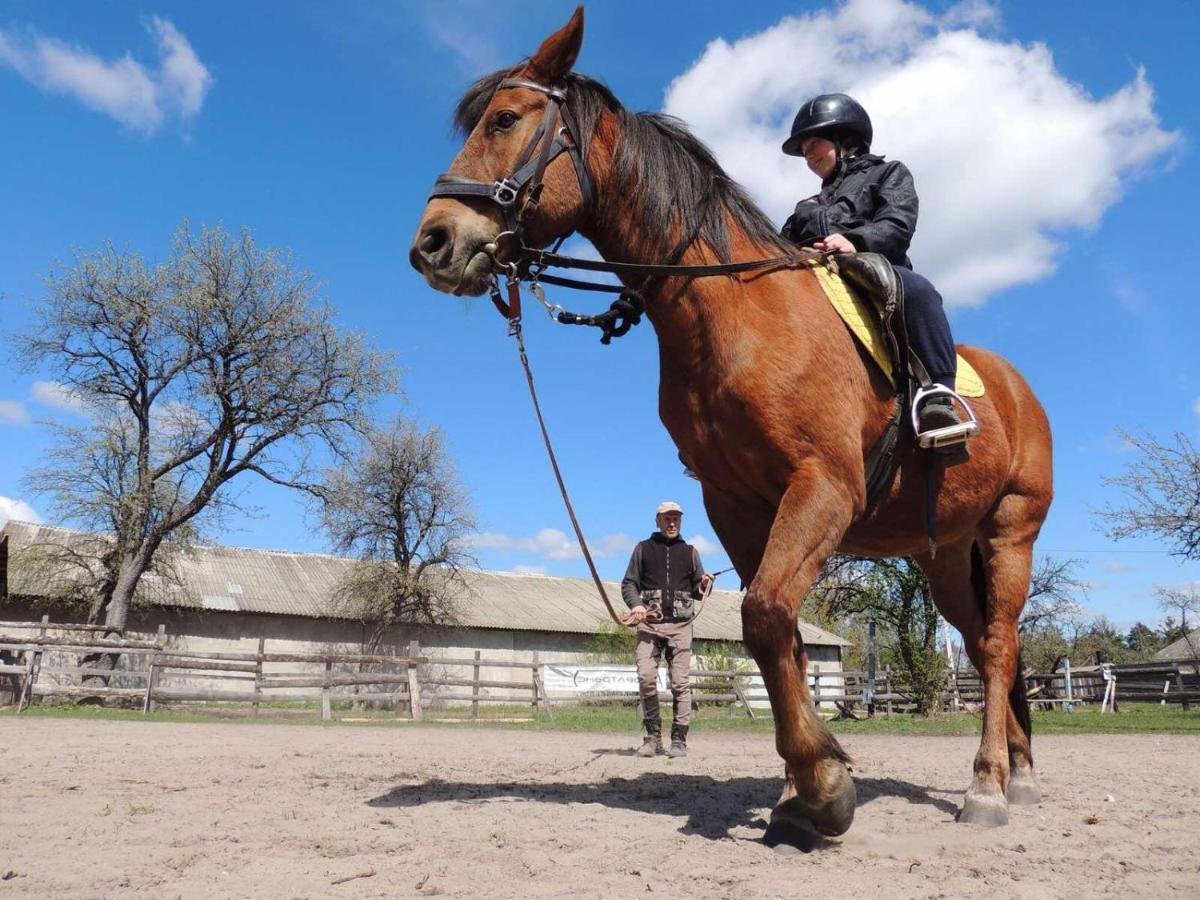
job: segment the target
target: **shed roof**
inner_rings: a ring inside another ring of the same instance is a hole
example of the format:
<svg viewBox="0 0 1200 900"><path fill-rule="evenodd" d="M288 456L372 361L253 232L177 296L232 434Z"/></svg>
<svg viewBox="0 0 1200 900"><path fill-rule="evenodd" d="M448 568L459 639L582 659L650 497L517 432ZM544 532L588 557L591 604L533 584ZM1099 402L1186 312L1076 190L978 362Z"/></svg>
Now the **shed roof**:
<svg viewBox="0 0 1200 900"><path fill-rule="evenodd" d="M1181 637L1154 654L1154 659L1166 661L1175 660L1190 660L1200 657L1200 628L1192 631L1185 637Z"/></svg>
<svg viewBox="0 0 1200 900"><path fill-rule="evenodd" d="M332 601L337 583L348 573L355 560L322 554L200 544L173 563L179 584L157 575L144 575L138 590L138 602L151 605L198 608L218 612L242 612L324 618L346 618ZM538 632L596 633L611 622L589 579L484 571L466 571L464 594L455 600L460 626ZM741 641L740 592L715 589L694 629L696 639ZM99 539L96 534L10 520L0 532L9 538L10 557L34 546L77 546ZM11 560L8 575L10 594L29 597L48 596L54 593L54 580L65 576ZM849 646L851 642L803 621L799 626L804 642L816 645ZM619 583L605 581L605 589L614 605L621 604Z"/></svg>

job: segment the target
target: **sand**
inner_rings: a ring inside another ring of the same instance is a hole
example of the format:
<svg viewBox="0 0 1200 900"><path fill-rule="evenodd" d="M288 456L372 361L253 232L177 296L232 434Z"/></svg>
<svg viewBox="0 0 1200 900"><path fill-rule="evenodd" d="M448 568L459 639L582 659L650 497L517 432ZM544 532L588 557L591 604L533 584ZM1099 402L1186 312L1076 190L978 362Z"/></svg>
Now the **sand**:
<svg viewBox="0 0 1200 900"><path fill-rule="evenodd" d="M859 806L855 825L845 837L808 852L764 846L765 819L780 789L781 766L767 734L694 732L687 760L637 759L634 734L531 733L511 730L407 725L391 727L212 724L0 718L0 897L562 897L938 897L1200 897L1200 739L1180 736L1035 736L1035 751L1046 795L1039 807L1014 807L1008 827L983 829L954 822L978 741L968 738L853 736L843 742L854 757Z"/></svg>

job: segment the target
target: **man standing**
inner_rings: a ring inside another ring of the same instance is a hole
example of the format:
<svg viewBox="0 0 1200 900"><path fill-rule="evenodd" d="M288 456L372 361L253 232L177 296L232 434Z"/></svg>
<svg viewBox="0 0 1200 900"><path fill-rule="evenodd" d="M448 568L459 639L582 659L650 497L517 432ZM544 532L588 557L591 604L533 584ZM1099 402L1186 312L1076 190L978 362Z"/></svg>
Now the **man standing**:
<svg viewBox="0 0 1200 900"><path fill-rule="evenodd" d="M709 589L712 578L704 572L698 552L680 537L682 510L678 503L666 501L658 506L655 520L658 530L635 547L622 586L622 596L637 623L636 662L646 735L637 755L649 758L664 751L657 685L657 671L660 658L666 654L673 702L673 721L669 757L687 756L686 741L691 712L691 686L689 677L692 637L692 622L697 610L696 601Z"/></svg>

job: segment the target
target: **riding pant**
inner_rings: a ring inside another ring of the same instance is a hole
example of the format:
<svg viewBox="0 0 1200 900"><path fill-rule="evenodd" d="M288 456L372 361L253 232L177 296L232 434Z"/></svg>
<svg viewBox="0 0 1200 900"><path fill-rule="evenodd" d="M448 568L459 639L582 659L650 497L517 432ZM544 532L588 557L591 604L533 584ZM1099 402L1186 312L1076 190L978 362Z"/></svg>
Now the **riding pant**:
<svg viewBox="0 0 1200 900"><path fill-rule="evenodd" d="M955 390L957 357L941 295L928 279L902 266L893 267L903 285L904 294L906 330L911 347L926 368L933 382Z"/></svg>

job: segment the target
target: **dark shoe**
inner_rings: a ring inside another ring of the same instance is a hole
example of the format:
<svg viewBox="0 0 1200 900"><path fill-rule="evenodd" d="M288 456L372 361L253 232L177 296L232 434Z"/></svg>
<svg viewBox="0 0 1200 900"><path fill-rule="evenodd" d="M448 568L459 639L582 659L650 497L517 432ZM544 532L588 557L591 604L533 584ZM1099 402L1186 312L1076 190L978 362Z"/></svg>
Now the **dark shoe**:
<svg viewBox="0 0 1200 900"><path fill-rule="evenodd" d="M667 756L673 758L687 757L688 753L686 745L687 726L673 726L671 736L671 743L670 747L667 751Z"/></svg>
<svg viewBox="0 0 1200 900"><path fill-rule="evenodd" d="M646 732L643 742L637 753L638 757L650 758L664 752L660 723L646 721L644 725Z"/></svg>
<svg viewBox="0 0 1200 900"><path fill-rule="evenodd" d="M918 415L919 432L922 434L940 429L959 425L961 421L953 402L950 397L943 395L936 395L922 402Z"/></svg>
<svg viewBox="0 0 1200 900"><path fill-rule="evenodd" d="M918 413L919 434L924 434L946 428L950 428L960 425L962 421L952 399L944 395L939 395L930 398L922 403ZM967 441L964 439L956 443L946 445L935 449L942 464L948 468L968 462L970 458Z"/></svg>

